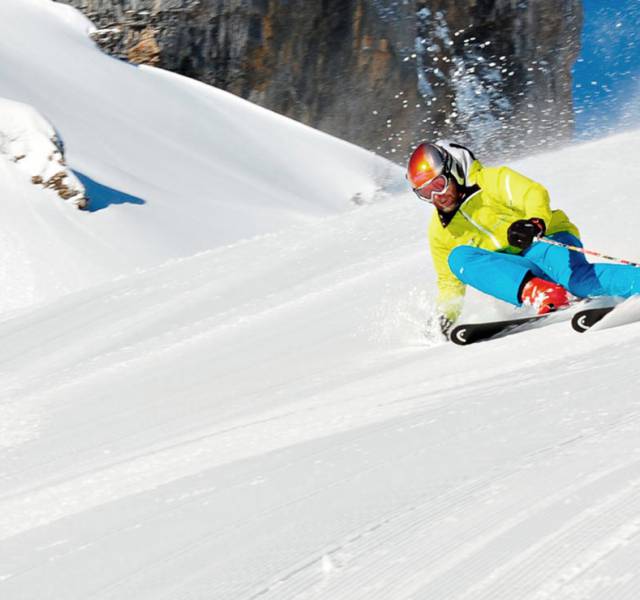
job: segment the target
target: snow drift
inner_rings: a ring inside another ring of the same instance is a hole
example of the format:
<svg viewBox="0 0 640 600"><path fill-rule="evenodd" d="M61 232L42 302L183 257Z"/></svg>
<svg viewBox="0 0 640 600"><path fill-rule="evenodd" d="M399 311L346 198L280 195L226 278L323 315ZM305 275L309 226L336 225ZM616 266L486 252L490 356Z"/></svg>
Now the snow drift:
<svg viewBox="0 0 640 600"><path fill-rule="evenodd" d="M46 215L63 247L68 236L84 237L83 249L68 266L55 272L59 289L70 291L83 285L71 272L82 269L84 285L106 280L116 275L270 232L313 218L347 211L385 196L394 166L375 155L260 108L227 93L164 71L130 65L102 54L87 35L93 26L75 9L46 0L11 0L0 3L0 22L8 24L0 40L0 57L5 66L0 77L0 96L31 105L53 123L65 146L68 165L79 177L91 198L91 214ZM28 276L40 280L37 251L30 255L32 244L24 245L20 260L34 271ZM0 222L22 217L8 211L6 203L0 206ZM3 192L29 211L29 203L17 199L18 189ZM33 299L47 299L43 292Z"/></svg>

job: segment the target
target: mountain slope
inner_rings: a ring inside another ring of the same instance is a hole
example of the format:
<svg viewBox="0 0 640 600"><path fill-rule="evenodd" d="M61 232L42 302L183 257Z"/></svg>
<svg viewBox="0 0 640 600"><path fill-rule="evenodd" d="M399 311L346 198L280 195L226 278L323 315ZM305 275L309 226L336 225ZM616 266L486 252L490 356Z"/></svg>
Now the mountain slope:
<svg viewBox="0 0 640 600"><path fill-rule="evenodd" d="M51 121L64 141L68 164L80 175L90 194L93 213L83 213L38 205L37 213L48 212L44 222L52 224L52 232L43 224L33 223L32 235L49 237L48 256L56 263L56 240L63 256L69 236L81 251L62 270L52 264L43 270L38 246L26 243L20 261L31 266L33 280L57 279L59 288L68 291L126 272L268 232L318 217L352 210L356 205L382 196L394 166L372 154L203 84L158 69L134 67L102 54L87 36L91 24L72 8L46 0L8 0L0 4L0 21L11 24L0 38L0 59L6 67L0 75L0 96L30 104ZM0 184L0 196L8 200L0 205L0 223L32 217L34 201L27 180L5 189L5 177ZM72 269L82 270L82 277L73 278ZM43 300L47 297L43 290L32 299ZM11 236L9 228L3 226L4 235Z"/></svg>
<svg viewBox="0 0 640 600"><path fill-rule="evenodd" d="M98 248L81 236L96 231L62 224L111 214L130 223L117 237L123 248L131 247L136 226L153 237L171 231L184 256L118 277L105 276L99 285L88 275L82 290L1 315L0 335L0 597L15 599L160 598L388 600L424 598L507 600L578 599L635 600L640 586L640 404L636 391L640 323L578 336L564 323L463 349L440 341L426 326L435 292L424 232L431 208L405 192L348 212L329 205L323 215L295 206L299 216L258 237L238 220L238 240L193 253L182 229L170 230L160 207L116 205L84 216L49 197L27 197L31 220L12 205L19 240L37 223L52 232L79 230L79 243ZM587 246L638 260L637 213L632 192L640 183L636 169L619 169L619 148L632 158L640 155L640 133L631 133L529 159L512 166L548 185L554 200L580 226ZM511 309L470 291L465 312L469 318L507 313ZM136 223L128 209L138 215L159 214L155 222ZM213 203L203 219L214 219L223 206ZM100 151L117 157L119 144ZM67 237L69 251L84 249ZM38 11L24 20L45 18Z"/></svg>
<svg viewBox="0 0 640 600"><path fill-rule="evenodd" d="M62 597L369 598L511 598L516 587L524 598L632 598L637 585L640 402L635 391L640 324L579 336L563 324L464 349L424 339L422 330L433 292L422 233L422 206L386 203L191 257L77 294L4 321L0 326L6 472L2 484L3 591L10 597L41 597L52 584ZM546 163L580 161L594 150L588 145L549 158ZM470 311L487 311L487 299L472 294ZM546 160L541 157L519 167L534 170ZM629 148L638 135L623 138ZM72 579L79 564L85 575Z"/></svg>

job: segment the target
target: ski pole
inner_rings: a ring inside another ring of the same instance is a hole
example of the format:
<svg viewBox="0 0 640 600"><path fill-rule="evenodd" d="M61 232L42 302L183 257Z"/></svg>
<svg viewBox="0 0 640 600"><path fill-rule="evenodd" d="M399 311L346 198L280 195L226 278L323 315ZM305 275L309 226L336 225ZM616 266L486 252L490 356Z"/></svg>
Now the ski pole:
<svg viewBox="0 0 640 600"><path fill-rule="evenodd" d="M580 247L559 242L546 238L536 238L536 241L564 248L587 255L593 256L622 264L636 267L640 267L640 263L637 263L603 254L595 251L585 249Z"/></svg>

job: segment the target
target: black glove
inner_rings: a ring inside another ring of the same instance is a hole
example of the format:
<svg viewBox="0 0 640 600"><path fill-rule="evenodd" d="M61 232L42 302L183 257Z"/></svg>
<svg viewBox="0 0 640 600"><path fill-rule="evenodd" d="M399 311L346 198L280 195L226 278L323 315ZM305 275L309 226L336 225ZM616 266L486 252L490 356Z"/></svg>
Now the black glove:
<svg viewBox="0 0 640 600"><path fill-rule="evenodd" d="M450 340L449 333L454 322L447 317L448 316L443 315L439 315L438 320L441 332L444 337L448 340Z"/></svg>
<svg viewBox="0 0 640 600"><path fill-rule="evenodd" d="M546 231L546 226L544 220L539 218L533 218L526 220L518 220L511 224L507 232L509 245L526 250L532 244L535 238L543 236Z"/></svg>

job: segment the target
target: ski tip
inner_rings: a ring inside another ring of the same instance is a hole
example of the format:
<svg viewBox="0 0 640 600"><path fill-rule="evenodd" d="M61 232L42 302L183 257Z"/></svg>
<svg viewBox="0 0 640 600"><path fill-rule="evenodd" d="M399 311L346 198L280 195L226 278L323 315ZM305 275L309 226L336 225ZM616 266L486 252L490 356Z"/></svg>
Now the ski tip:
<svg viewBox="0 0 640 600"><path fill-rule="evenodd" d="M591 326L589 322L588 315L584 313L578 313L572 317L571 324L572 328L577 332L582 333L586 332Z"/></svg>
<svg viewBox="0 0 640 600"><path fill-rule="evenodd" d="M572 318L571 323L572 327L576 332L583 333L590 329L614 309L614 307L609 306L605 307L587 309L577 312Z"/></svg>
<svg viewBox="0 0 640 600"><path fill-rule="evenodd" d="M468 329L465 325L455 326L451 332L450 339L454 344L459 345L466 345L471 342L467 341L467 331Z"/></svg>

